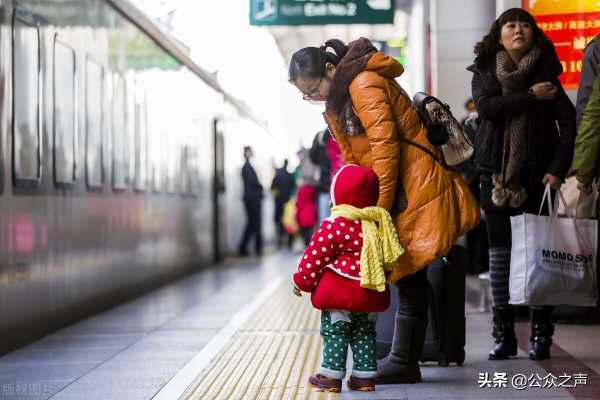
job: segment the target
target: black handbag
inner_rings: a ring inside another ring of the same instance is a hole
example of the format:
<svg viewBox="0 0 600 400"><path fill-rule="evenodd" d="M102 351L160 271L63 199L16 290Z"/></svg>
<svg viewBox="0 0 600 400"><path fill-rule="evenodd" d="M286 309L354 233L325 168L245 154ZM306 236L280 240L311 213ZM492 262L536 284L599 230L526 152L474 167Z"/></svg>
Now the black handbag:
<svg viewBox="0 0 600 400"><path fill-rule="evenodd" d="M462 127L452 114L449 106L435 97L422 92L417 92L413 98L413 104L427 129L427 137L430 143L440 149L445 163L449 166L456 167L470 160L474 153L474 147L471 139L464 131Z"/></svg>

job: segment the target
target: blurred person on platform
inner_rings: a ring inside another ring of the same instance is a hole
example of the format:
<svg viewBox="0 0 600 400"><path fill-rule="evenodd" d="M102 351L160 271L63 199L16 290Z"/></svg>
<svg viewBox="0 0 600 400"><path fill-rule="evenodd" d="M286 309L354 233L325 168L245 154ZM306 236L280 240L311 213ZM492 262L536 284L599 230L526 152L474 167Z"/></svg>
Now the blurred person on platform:
<svg viewBox="0 0 600 400"><path fill-rule="evenodd" d="M335 176L341 167L345 164L341 150L333 135L332 136L330 131L330 141L329 139L326 146L326 150L331 166L331 180Z"/></svg>
<svg viewBox="0 0 600 400"><path fill-rule="evenodd" d="M261 228L262 216L263 187L259 181L256 172L250 161L254 154L251 146L245 146L243 151L245 162L242 168L241 173L243 184L243 200L247 221L239 247L238 255L243 256L248 256L248 245L250 240L254 240L254 247L256 255L262 255L263 249L262 226Z"/></svg>
<svg viewBox="0 0 600 400"><path fill-rule="evenodd" d="M317 198L318 220L321 223L329 214L330 204L331 200L330 196L331 174L331 163L327 154L327 143L330 139L330 135L329 130L326 128L316 133L309 152L310 159L314 164L318 166L319 172L319 178L317 184Z"/></svg>
<svg viewBox="0 0 600 400"><path fill-rule="evenodd" d="M277 169L271 185L271 190L274 200L274 221L276 226L277 240L277 247L280 248L286 242L288 249L291 249L293 241L293 235L289 234L284 227L282 220L285 205L291 198L296 187L294 176L288 171L288 159L285 159L282 167Z"/></svg>
<svg viewBox="0 0 600 400"><path fill-rule="evenodd" d="M475 103L472 98L470 98L465 102L464 107L467 113L467 115L461 120L461 124L464 128L468 119L477 118L477 112L476 108Z"/></svg>
<svg viewBox="0 0 600 400"><path fill-rule="evenodd" d="M319 173L318 166L311 161L309 154L309 149L305 148L301 148L297 153L299 160L299 164L297 168L297 174L298 190L296 196L296 218L299 228L299 232L306 246L309 242L318 219L317 202L317 188Z"/></svg>

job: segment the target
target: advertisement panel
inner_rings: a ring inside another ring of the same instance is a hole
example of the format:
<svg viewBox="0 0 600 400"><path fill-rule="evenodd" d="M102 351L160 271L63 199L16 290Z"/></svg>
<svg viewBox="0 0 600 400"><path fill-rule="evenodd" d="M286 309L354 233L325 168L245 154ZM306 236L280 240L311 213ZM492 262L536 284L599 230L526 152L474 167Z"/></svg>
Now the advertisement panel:
<svg viewBox="0 0 600 400"><path fill-rule="evenodd" d="M584 48L596 35L600 34L600 2L596 0L523 0L522 6L534 16L538 25L554 43L564 71L560 79L566 89L577 89L582 65L582 57Z"/></svg>

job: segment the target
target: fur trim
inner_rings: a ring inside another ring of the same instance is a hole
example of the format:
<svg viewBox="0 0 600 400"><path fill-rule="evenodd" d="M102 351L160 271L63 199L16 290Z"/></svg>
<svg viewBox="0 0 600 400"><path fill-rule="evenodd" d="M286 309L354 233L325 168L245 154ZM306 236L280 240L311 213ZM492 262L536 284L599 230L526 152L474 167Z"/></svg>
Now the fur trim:
<svg viewBox="0 0 600 400"><path fill-rule="evenodd" d="M516 190L510 191L510 198L508 203L509 207L514 208L518 208L525 202L527 198L527 194L526 190L522 187L520 187L520 188Z"/></svg>
<svg viewBox="0 0 600 400"><path fill-rule="evenodd" d="M352 135L363 133L364 129L353 109L352 103L349 93L349 85L359 73L363 71L372 55L377 52L376 48L372 45L371 41L365 38L361 38L350 43L348 52L340 61L336 67L336 70L331 82L329 97L326 104L326 109L332 109L339 121L343 132Z"/></svg>

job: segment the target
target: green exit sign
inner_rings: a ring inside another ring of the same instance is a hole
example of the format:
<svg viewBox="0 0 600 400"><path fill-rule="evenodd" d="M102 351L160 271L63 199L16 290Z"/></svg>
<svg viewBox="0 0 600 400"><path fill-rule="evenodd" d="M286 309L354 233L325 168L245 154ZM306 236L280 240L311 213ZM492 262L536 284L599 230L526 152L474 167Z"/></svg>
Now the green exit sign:
<svg viewBox="0 0 600 400"><path fill-rule="evenodd" d="M394 0L250 0L250 24L262 26L267 25L313 25L336 24L393 24L394 10Z"/></svg>

